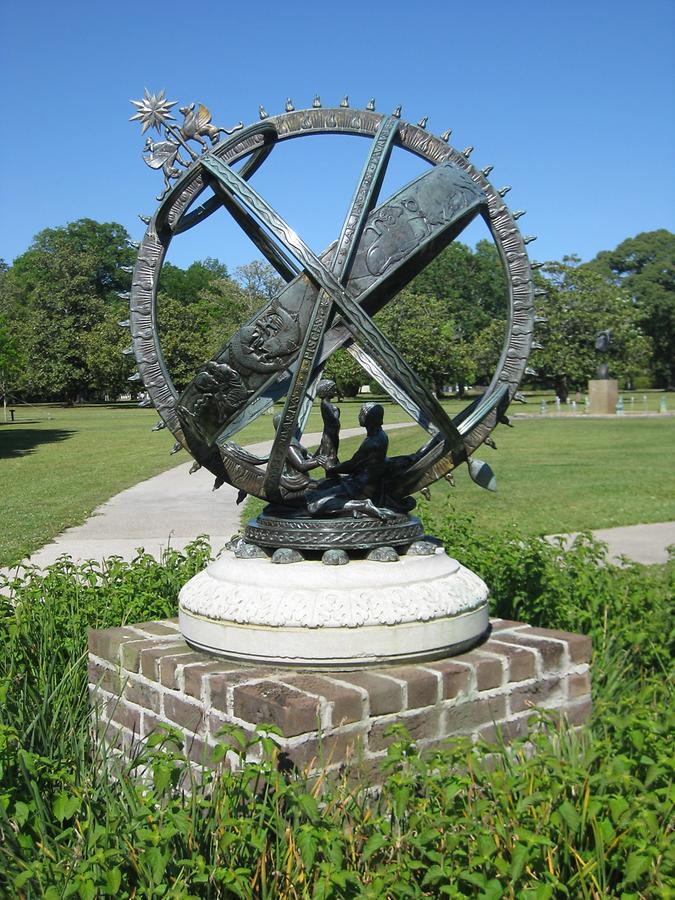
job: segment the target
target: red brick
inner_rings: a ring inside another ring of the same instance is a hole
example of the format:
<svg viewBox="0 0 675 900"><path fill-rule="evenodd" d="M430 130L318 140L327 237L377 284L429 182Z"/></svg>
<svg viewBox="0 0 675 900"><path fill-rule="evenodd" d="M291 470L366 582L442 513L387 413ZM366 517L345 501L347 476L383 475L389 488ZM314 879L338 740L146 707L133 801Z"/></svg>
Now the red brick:
<svg viewBox="0 0 675 900"><path fill-rule="evenodd" d="M228 697L229 690L235 686L257 679L263 680L270 670L263 670L234 668L230 671L223 672L222 667L214 674L207 673L204 678L207 683L207 692L211 706L218 710L225 712L230 712Z"/></svg>
<svg viewBox="0 0 675 900"><path fill-rule="evenodd" d="M133 742L131 734L122 727L113 722L100 722L98 728L97 735L99 741L103 742L106 748L124 751L129 750Z"/></svg>
<svg viewBox="0 0 675 900"><path fill-rule="evenodd" d="M509 644L509 634L499 635L499 639L490 639L484 646L485 650L502 656L506 662L507 670L507 681L512 682L519 682L534 677L536 673L536 654L535 650Z"/></svg>
<svg viewBox="0 0 675 900"><path fill-rule="evenodd" d="M326 767L338 764L358 764L358 760L363 756L363 750L366 740L367 731L365 725L355 730L341 730L314 737L296 746L288 747L286 751L293 764L302 772L320 770Z"/></svg>
<svg viewBox="0 0 675 900"><path fill-rule="evenodd" d="M368 703L370 715L377 716L400 711L403 707L403 688L397 681L386 677L384 673L378 674L371 672L346 672L344 673L336 673L334 677L342 682L355 685L366 690L368 694Z"/></svg>
<svg viewBox="0 0 675 900"><path fill-rule="evenodd" d="M185 652L188 648L186 643L180 638L172 640L165 638L143 638L138 635L135 640L124 642L120 648L120 655L122 667L128 671L135 673L140 671L141 653L156 649L163 645L165 654Z"/></svg>
<svg viewBox="0 0 675 900"><path fill-rule="evenodd" d="M158 646L156 641L154 647L141 649L140 660L140 673L146 677L155 681L160 681L160 666L163 659L180 657L182 662L185 662L186 657L194 655L194 651L192 651L187 648L176 651L172 646L168 646L164 643L160 641ZM165 685L171 687L175 685Z"/></svg>
<svg viewBox="0 0 675 900"><path fill-rule="evenodd" d="M478 691L485 691L499 686L503 683L504 675L501 658L496 658L488 656L476 651L472 651L461 655L461 662L470 664L474 666L476 674L476 684Z"/></svg>
<svg viewBox="0 0 675 900"><path fill-rule="evenodd" d="M114 664L118 662L119 654L119 650L122 643L129 640L138 640L140 636L128 627L119 627L121 628L99 629L88 629L88 642L89 652L98 657Z"/></svg>
<svg viewBox="0 0 675 900"><path fill-rule="evenodd" d="M533 629L526 629L522 631L512 631L505 635L500 635L500 639L506 640L510 643L534 649L540 652L544 673L559 672L565 665L565 646L557 641L544 638L533 633Z"/></svg>
<svg viewBox="0 0 675 900"><path fill-rule="evenodd" d="M159 660L158 665L159 676L161 684L172 689L178 689L178 668L192 662L202 662L207 659L206 655L199 651L192 650L186 643L185 647L177 652L169 652Z"/></svg>
<svg viewBox="0 0 675 900"><path fill-rule="evenodd" d="M384 735L392 725L401 725L405 727L413 741L432 739L439 737L441 714L440 707L435 706L410 714L404 714L394 720L375 721L372 726L368 738L368 751L374 753L387 749L390 744L400 741L401 737L397 734Z"/></svg>
<svg viewBox="0 0 675 900"><path fill-rule="evenodd" d="M88 679L89 683L112 693L119 693L121 689L121 681L119 669L105 666L91 659L88 660Z"/></svg>
<svg viewBox="0 0 675 900"><path fill-rule="evenodd" d="M452 660L442 660L436 662L427 664L427 668L429 668L439 672L442 677L442 699L451 699L468 690L472 668L468 663L466 666Z"/></svg>
<svg viewBox="0 0 675 900"><path fill-rule="evenodd" d="M341 725L360 721L364 715L364 702L360 692L356 688L337 684L319 675L300 673L296 675L283 676L284 683L291 685L307 693L317 695L326 702L332 704L332 718L329 727L337 727Z"/></svg>
<svg viewBox="0 0 675 900"><path fill-rule="evenodd" d="M578 674L577 673L571 674L566 679L567 683L568 697L571 700L585 695L589 695L591 691L591 684L590 671Z"/></svg>
<svg viewBox="0 0 675 900"><path fill-rule="evenodd" d="M175 625L169 624L165 621L160 621L155 620L136 624L132 627L150 635L165 636L180 638L181 636L180 632Z"/></svg>
<svg viewBox="0 0 675 900"><path fill-rule="evenodd" d="M477 731L477 738L493 744L508 743L514 740L526 737L529 732L528 716L527 715L484 726Z"/></svg>
<svg viewBox="0 0 675 900"><path fill-rule="evenodd" d="M183 671L184 690L188 695L200 700L204 697L203 690L205 682L210 675L217 674L227 674L231 672L239 672L240 668L233 664L211 658L206 659L202 658L191 661Z"/></svg>
<svg viewBox="0 0 675 900"><path fill-rule="evenodd" d="M501 619L494 619L490 621L491 633L498 632L505 630L520 629L530 627L523 623L511 620Z"/></svg>
<svg viewBox="0 0 675 900"><path fill-rule="evenodd" d="M234 713L238 718L253 724L275 724L287 737L317 730L319 723L320 704L318 700L285 685L270 681L263 681L253 684L245 684L234 687ZM212 676L216 679L224 676Z"/></svg>
<svg viewBox="0 0 675 900"><path fill-rule="evenodd" d="M161 729L163 724L161 719L153 713L143 709L141 720L141 730L140 735L145 738L150 734L155 732Z"/></svg>
<svg viewBox="0 0 675 900"><path fill-rule="evenodd" d="M161 699L161 695L157 689L143 682L130 678L127 682L124 689L124 699L157 713L160 711Z"/></svg>
<svg viewBox="0 0 675 900"><path fill-rule="evenodd" d="M164 697L164 712L166 717L172 722L182 727L191 733L203 735L205 732L204 708L195 703L191 703L184 700L177 696L167 693Z"/></svg>
<svg viewBox="0 0 675 900"><path fill-rule="evenodd" d="M564 641L567 645L570 659L572 663L587 663L590 661L592 649L592 642L590 637L582 634L572 633L563 631L539 628L532 627L528 632L537 636Z"/></svg>
<svg viewBox="0 0 675 900"><path fill-rule="evenodd" d="M585 723L590 719L592 712L592 702L590 698L586 698L574 703L567 704L563 709L563 711L569 724L573 726L581 725Z"/></svg>
<svg viewBox="0 0 675 900"><path fill-rule="evenodd" d="M430 671L412 665L385 669L382 674L404 681L407 686L407 709L412 710L432 705L437 702L439 690L439 678Z"/></svg>
<svg viewBox="0 0 675 900"><path fill-rule="evenodd" d="M503 695L485 698L468 700L446 708L443 729L443 733L449 736L469 731L473 732L482 726L503 720L506 716L506 703Z"/></svg>
<svg viewBox="0 0 675 900"><path fill-rule="evenodd" d="M116 698L108 704L107 714L111 721L122 726L137 735L140 734L141 710L127 703L121 698Z"/></svg>
<svg viewBox="0 0 675 900"><path fill-rule="evenodd" d="M514 689L510 696L510 708L512 714L537 706L545 706L560 699L562 694L562 684L559 677L550 677L539 680L532 684Z"/></svg>

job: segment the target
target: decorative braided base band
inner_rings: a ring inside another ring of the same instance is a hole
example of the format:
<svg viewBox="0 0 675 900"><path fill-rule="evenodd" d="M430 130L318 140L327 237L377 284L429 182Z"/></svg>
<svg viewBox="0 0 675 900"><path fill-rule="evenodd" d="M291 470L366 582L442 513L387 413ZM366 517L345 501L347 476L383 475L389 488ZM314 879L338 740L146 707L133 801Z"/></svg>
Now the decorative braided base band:
<svg viewBox="0 0 675 900"><path fill-rule="evenodd" d="M394 519L386 521L364 516L356 518L347 517L319 518L302 517L284 518L262 513L256 518L249 521L245 530L245 539L259 546L273 548L286 547L301 550L323 550L336 548L366 550L383 546L401 547L412 543L423 536L424 530L419 518L401 514Z"/></svg>
<svg viewBox="0 0 675 900"><path fill-rule="evenodd" d="M286 666L349 668L385 663L433 659L461 652L482 638L488 627L487 587L482 580L438 548L432 556L406 556L393 563L362 560L328 570L320 561L306 561L281 568L267 559L240 559L228 551L184 586L179 597L179 625L186 640L194 647L235 660Z"/></svg>

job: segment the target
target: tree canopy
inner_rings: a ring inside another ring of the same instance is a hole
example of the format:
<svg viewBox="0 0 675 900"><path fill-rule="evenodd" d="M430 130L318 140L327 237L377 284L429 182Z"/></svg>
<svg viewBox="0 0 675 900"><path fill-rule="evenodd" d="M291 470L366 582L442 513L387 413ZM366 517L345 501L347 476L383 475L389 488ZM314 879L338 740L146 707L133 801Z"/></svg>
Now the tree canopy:
<svg viewBox="0 0 675 900"><path fill-rule="evenodd" d="M544 348L536 353L535 365L538 371L538 380L553 384L560 399L565 401L570 390L585 387L588 380L593 377L600 362L608 361L610 376L630 381L643 370L650 351L650 342L641 331L639 313L630 295L623 287L615 285L587 266L581 266L575 258L567 258L561 263L547 263L542 270L549 293L545 299L539 301L539 311L543 320L537 334ZM596 336L603 330L611 330L611 344L606 354L600 354L595 348Z"/></svg>
<svg viewBox="0 0 675 900"><path fill-rule="evenodd" d="M664 229L643 233L623 241L613 250L600 252L588 267L607 278L613 283L622 286L632 297L638 308L641 328L652 340L651 369L660 386L673 388L675 384L675 234Z"/></svg>
<svg viewBox="0 0 675 900"><path fill-rule="evenodd" d="M118 295L129 289L133 256L126 231L120 224L81 219L61 227L44 229L11 267L0 262L0 368L5 388L30 398L65 400L112 398L128 391L133 358L121 354L130 337L117 323L128 317L127 302ZM562 397L571 388L583 386L600 361L593 342L599 330L611 329L613 338L608 361L612 375L628 380L648 371L664 386L675 382L675 235L662 229L630 238L585 265L574 259L548 263L538 281L550 287L550 296L538 304L545 319L537 336L545 348L532 357L538 382L553 385ZM432 389L438 391L445 385L486 384L494 371L503 344L507 318L507 289L497 250L490 241L480 241L474 250L454 241L375 316L379 326ZM158 323L164 355L176 386L181 389L244 321L279 292L284 282L267 262L256 260L229 273L225 264L209 257L183 268L170 263L163 265L159 284ZM325 370L344 395L354 394L369 378L345 351L328 360Z"/></svg>

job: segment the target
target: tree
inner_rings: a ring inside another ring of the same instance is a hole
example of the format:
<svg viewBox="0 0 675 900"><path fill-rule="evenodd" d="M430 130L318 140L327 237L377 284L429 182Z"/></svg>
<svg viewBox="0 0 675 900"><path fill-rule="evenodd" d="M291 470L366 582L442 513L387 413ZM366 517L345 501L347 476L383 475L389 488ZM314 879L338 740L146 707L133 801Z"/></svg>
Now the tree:
<svg viewBox="0 0 675 900"><path fill-rule="evenodd" d="M500 319L496 319L475 335L471 342L470 353L475 371L475 378L478 383L487 385L495 372L503 347L506 331L506 323Z"/></svg>
<svg viewBox="0 0 675 900"><path fill-rule="evenodd" d="M479 241L474 252L460 242L453 242L428 265L424 271L413 280L409 289L416 294L422 294L445 301L445 315L454 320L466 341L470 340L495 320L506 322L507 302L507 290L503 272L496 247L490 241Z"/></svg>
<svg viewBox="0 0 675 900"><path fill-rule="evenodd" d="M391 300L375 317L376 323L423 380L427 382L435 392L440 392L443 384L450 381L463 384L474 379L474 370L464 335L447 312L447 304L442 300L430 295L413 293L412 289L406 289Z"/></svg>
<svg viewBox="0 0 675 900"><path fill-rule="evenodd" d="M16 340L12 334L10 327L0 314L0 397L4 411L4 418L6 422L7 416L6 410L9 390L17 377L21 366L21 359Z"/></svg>
<svg viewBox="0 0 675 900"><path fill-rule="evenodd" d="M160 294L158 298L158 321L163 353L173 381L179 389L183 389L197 373L202 363L217 353L224 345L230 336L249 318L253 311L250 299L238 285L226 276L212 281L193 298L180 300L167 294Z"/></svg>
<svg viewBox="0 0 675 900"><path fill-rule="evenodd" d="M239 267L235 271L235 279L249 298L253 306L268 302L279 293L285 283L272 266L263 260L255 260Z"/></svg>
<svg viewBox="0 0 675 900"><path fill-rule="evenodd" d="M360 366L346 350L339 350L329 358L324 369L324 377L332 379L336 384L339 397L352 397L356 396L361 386L368 378Z"/></svg>
<svg viewBox="0 0 675 900"><path fill-rule="evenodd" d="M82 219L62 227L45 229L36 236L30 248L17 259L3 278L0 293L0 309L4 314L27 362L22 387L34 395L63 398L69 404L93 389L108 361L108 354L117 353L118 346L107 343L97 345L88 337L101 323L126 316L125 304L117 294L129 288L129 275L122 269L134 261L126 230L116 223L99 223L89 219Z"/></svg>
<svg viewBox="0 0 675 900"><path fill-rule="evenodd" d="M186 270L169 263L165 263L162 268L159 283L159 291L181 302L195 302L200 294L215 281L229 278L227 266L216 259L208 257L203 260L193 262Z"/></svg>
<svg viewBox="0 0 675 900"><path fill-rule="evenodd" d="M629 293L622 288L610 283L601 275L586 266L580 266L576 258L566 257L562 263L550 262L542 269L550 295L545 301L540 301L538 310L547 321L539 327L538 338L545 348L537 352L533 363L538 371L538 379L552 383L562 401L566 400L570 390L583 387L594 374L602 359L595 349L595 339L599 331L608 330L612 331L612 341L608 356L610 376L629 380L644 369L650 350L650 343L639 328L639 313Z"/></svg>
<svg viewBox="0 0 675 900"><path fill-rule="evenodd" d="M619 244L614 250L601 252L588 266L627 290L638 306L642 331L652 339L651 370L659 385L672 389L675 385L675 234L663 229L655 231L642 233Z"/></svg>

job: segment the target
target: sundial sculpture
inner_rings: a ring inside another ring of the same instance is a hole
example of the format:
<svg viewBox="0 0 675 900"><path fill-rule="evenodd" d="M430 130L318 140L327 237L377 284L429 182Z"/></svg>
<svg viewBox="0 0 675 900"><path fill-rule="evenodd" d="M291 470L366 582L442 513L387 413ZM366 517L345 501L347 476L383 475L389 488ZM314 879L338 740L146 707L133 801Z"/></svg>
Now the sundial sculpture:
<svg viewBox="0 0 675 900"><path fill-rule="evenodd" d="M533 342L535 293L526 245L532 238L522 237L515 221L523 211L511 213L502 199L510 188L495 189L487 179L492 166L479 171L468 161L472 148L459 152L448 145L449 131L439 138L426 131L426 118L415 125L402 120L400 107L389 116L376 111L374 100L363 109L351 109L347 97L336 107L323 107L318 96L309 109L296 110L289 99L282 114L271 117L261 106L259 123L227 130L212 125L210 112L201 104L181 107L182 124L170 114L175 102L146 91L132 119L160 132L161 141L146 140L145 163L164 172L165 188L140 244L132 277L129 326L138 369L132 380L141 380L147 393L141 405L153 405L176 439L175 449L184 448L215 477L215 487L228 483L269 503L264 512L247 526L243 540L231 548L235 556L260 557L247 564L275 561L309 558L326 550L341 550L340 563L378 548L389 548L394 559L422 537L422 525L410 514L416 494L466 461L472 478L486 488L494 485L491 469L471 456L499 422L508 422L505 411L517 392ZM486 392L453 419L373 320L373 316L479 215L485 220L497 247L506 277L509 314L504 350ZM157 326L157 292L160 270L171 240L223 209L232 216L286 283L279 293L239 329L181 393L175 389L163 358ZM336 241L317 256L249 182L280 141L346 134L368 139L365 163ZM388 458L381 406L374 404L362 411L361 423L368 432L358 453L349 461L338 456L339 425L322 372L327 359L343 347L430 436L427 442L411 456ZM395 145L431 163L429 170L388 198L380 198L380 189ZM257 458L234 441L235 434L275 404L283 402L269 455ZM317 392L323 394L324 442L312 458L299 443Z"/></svg>

